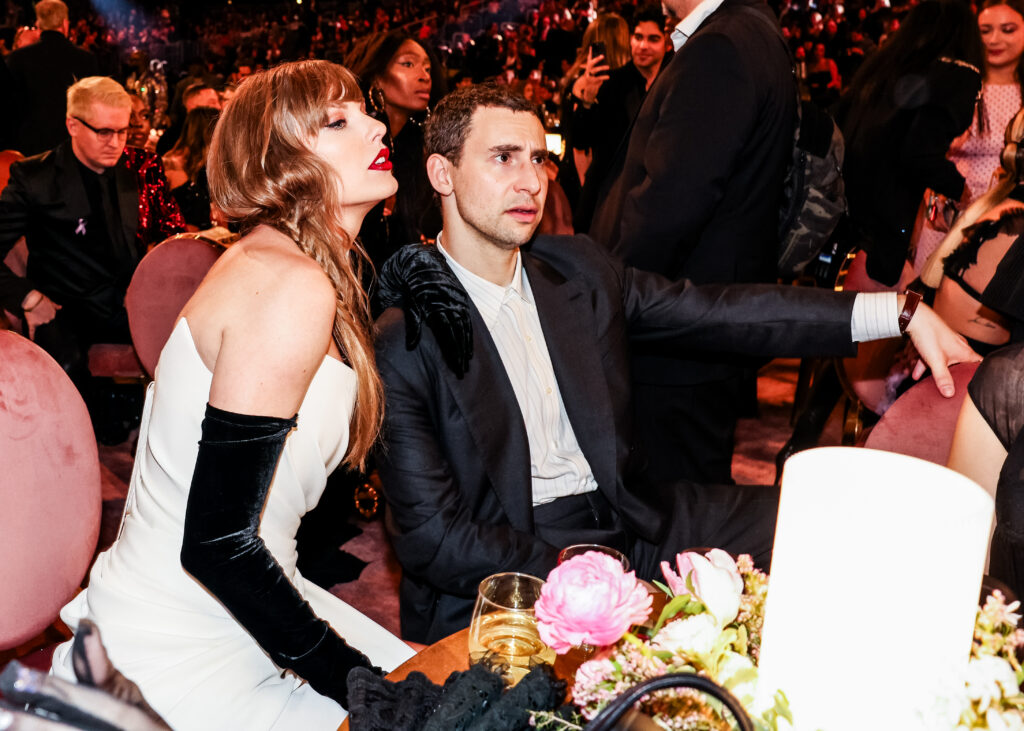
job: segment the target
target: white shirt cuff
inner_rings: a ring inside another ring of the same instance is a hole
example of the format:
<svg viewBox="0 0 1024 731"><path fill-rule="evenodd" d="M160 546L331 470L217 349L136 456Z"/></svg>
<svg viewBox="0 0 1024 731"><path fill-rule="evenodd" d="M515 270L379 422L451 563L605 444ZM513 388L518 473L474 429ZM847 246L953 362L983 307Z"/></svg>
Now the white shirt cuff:
<svg viewBox="0 0 1024 731"><path fill-rule="evenodd" d="M858 293L855 299L851 319L851 332L853 342L863 342L900 336L898 319L899 317L897 292L879 292L877 293Z"/></svg>

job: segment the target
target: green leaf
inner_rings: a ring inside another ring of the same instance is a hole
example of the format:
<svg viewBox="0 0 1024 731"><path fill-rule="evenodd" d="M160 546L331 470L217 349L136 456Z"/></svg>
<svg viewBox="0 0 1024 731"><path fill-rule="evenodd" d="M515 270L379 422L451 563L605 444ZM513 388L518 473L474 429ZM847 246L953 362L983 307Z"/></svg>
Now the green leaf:
<svg viewBox="0 0 1024 731"><path fill-rule="evenodd" d="M671 598L665 605L651 634L654 636L668 620L674 617L685 609L690 601L690 597L686 595L682 595Z"/></svg>
<svg viewBox="0 0 1024 731"><path fill-rule="evenodd" d="M665 584L657 580L651 580L651 583L668 596L673 597L675 596L671 589Z"/></svg>

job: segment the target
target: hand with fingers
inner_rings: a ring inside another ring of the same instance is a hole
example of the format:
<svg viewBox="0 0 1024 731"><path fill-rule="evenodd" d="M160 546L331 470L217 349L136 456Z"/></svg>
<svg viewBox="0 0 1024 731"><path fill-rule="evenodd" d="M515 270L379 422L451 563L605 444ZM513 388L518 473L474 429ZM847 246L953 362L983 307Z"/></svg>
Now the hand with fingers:
<svg viewBox="0 0 1024 731"><path fill-rule="evenodd" d="M469 297L448 265L442 253L434 245L412 244L399 249L381 268L378 285L378 298L383 308L398 306L405 310L406 333L406 346L410 351L418 345L423 324L430 328L450 369L460 378L465 374L473 351L472 327Z"/></svg>
<svg viewBox="0 0 1024 731"><path fill-rule="evenodd" d="M913 380L919 380L929 368L942 396L949 398L955 395L955 389L953 380L948 367L956 363L977 362L982 359L968 344L965 338L951 328L929 307L922 303L916 308L906 330L920 358L915 365L912 374ZM900 309L904 309L905 295L900 295L899 302Z"/></svg>
<svg viewBox="0 0 1024 731"><path fill-rule="evenodd" d="M588 49L588 57L583 72L576 80L573 85L572 92L574 96L583 101L584 104L589 106L595 102L599 91L604 82L609 78L608 73L610 68L605 61L605 57L602 53L594 57L592 49Z"/></svg>
<svg viewBox="0 0 1024 731"><path fill-rule="evenodd" d="M29 339L34 340L35 330L40 326L47 324L53 320L61 306L55 303L39 290L33 290L27 294L22 302L22 306Z"/></svg>

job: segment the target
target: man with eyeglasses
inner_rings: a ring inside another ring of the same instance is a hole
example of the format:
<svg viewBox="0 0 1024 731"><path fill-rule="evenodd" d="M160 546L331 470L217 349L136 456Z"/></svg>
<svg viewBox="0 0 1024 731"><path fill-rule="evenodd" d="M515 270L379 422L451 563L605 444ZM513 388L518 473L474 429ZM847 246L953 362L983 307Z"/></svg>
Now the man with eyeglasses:
<svg viewBox="0 0 1024 731"><path fill-rule="evenodd" d="M89 376L86 359L89 347L96 342L130 342L124 303L125 292L138 263L149 247L186 227L170 191L158 156L136 148L126 148L131 112L130 95L111 78L94 76L80 80L68 89L66 124L70 139L47 152L26 159L11 166L9 183L0 196L0 261L23 235L28 249L27 272L22 277L0 262L0 307L22 317L27 335L53 356L72 377L89 406L101 441L114 441L125 432L123 425L98 418L98 403L111 401Z"/></svg>

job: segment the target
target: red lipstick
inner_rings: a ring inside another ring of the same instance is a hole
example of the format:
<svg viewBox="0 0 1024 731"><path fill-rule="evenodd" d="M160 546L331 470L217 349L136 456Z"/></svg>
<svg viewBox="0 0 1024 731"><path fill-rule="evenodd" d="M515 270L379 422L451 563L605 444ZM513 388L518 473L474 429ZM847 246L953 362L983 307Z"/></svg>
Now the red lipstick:
<svg viewBox="0 0 1024 731"><path fill-rule="evenodd" d="M369 168L370 170L389 171L392 169L392 164L389 159L390 152L387 147L383 147Z"/></svg>

